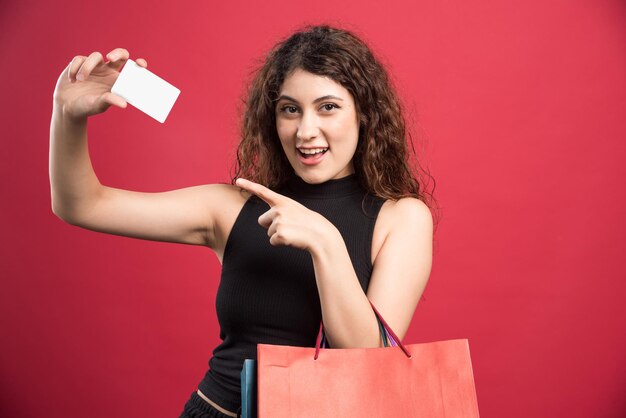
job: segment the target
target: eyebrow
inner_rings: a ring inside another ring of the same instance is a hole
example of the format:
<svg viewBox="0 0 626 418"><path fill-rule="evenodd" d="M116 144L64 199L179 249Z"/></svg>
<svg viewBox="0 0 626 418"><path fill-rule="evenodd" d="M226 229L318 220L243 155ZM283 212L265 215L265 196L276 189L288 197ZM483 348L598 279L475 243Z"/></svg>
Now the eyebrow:
<svg viewBox="0 0 626 418"><path fill-rule="evenodd" d="M332 95L326 95L315 99L311 104L315 104L321 101L331 99L335 99L341 101L343 101L343 99L339 97ZM297 103L299 103L297 100L289 96L285 95L281 95L277 100L277 102L283 99Z"/></svg>

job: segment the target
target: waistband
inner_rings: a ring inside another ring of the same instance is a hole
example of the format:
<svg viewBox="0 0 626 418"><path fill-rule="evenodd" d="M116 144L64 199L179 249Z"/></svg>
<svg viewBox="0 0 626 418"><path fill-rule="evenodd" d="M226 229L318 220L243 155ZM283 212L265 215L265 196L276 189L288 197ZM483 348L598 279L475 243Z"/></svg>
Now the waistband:
<svg viewBox="0 0 626 418"><path fill-rule="evenodd" d="M194 391L185 406L183 414L180 418L191 417L198 417L197 413L192 413L198 411L202 412L201 418L232 418L232 417L223 413L215 408L201 397ZM238 418L241 417L241 407L239 407L236 412Z"/></svg>

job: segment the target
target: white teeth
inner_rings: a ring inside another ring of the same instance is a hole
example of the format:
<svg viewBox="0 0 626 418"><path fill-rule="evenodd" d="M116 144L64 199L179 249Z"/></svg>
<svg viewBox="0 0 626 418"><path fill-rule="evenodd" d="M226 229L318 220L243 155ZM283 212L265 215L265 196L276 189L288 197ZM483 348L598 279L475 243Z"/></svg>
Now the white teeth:
<svg viewBox="0 0 626 418"><path fill-rule="evenodd" d="M319 148L317 149L298 149L304 154L311 154L309 155L320 153L328 149L326 148Z"/></svg>

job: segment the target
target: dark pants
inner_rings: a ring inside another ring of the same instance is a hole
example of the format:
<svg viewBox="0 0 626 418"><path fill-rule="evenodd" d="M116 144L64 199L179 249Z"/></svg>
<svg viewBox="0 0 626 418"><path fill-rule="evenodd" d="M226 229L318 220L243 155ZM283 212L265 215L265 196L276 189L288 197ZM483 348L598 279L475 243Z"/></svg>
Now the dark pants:
<svg viewBox="0 0 626 418"><path fill-rule="evenodd" d="M179 418L233 418L221 412L215 408L198 395L196 391L194 391L190 398L184 406L184 409ZM238 409L237 414L239 415L240 411Z"/></svg>

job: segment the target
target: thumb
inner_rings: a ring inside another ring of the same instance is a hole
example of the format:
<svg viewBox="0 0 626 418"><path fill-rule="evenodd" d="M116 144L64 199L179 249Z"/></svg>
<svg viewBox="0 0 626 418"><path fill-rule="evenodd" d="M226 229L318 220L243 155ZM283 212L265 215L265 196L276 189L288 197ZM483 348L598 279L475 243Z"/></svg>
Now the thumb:
<svg viewBox="0 0 626 418"><path fill-rule="evenodd" d="M127 106L127 102L121 97L113 93L109 92L105 92L102 96L101 99L106 103L110 105L113 105L122 108L126 108Z"/></svg>

